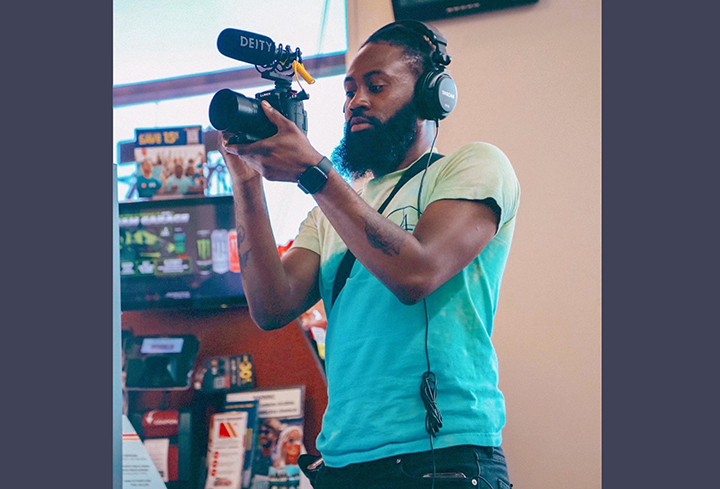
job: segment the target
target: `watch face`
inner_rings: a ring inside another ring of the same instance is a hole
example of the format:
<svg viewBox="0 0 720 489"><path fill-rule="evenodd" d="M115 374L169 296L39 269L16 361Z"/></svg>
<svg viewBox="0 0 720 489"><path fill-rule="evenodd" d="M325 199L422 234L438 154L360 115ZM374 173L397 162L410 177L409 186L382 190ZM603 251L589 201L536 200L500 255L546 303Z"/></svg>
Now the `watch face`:
<svg viewBox="0 0 720 489"><path fill-rule="evenodd" d="M317 192L324 184L327 180L327 176L316 166L310 166L298 179L298 184L303 191L311 194Z"/></svg>

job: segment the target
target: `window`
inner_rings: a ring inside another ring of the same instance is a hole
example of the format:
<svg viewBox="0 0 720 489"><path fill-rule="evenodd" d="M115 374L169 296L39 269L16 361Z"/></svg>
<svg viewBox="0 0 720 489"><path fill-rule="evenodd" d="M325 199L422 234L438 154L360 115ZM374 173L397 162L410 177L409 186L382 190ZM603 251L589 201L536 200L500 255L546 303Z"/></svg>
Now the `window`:
<svg viewBox="0 0 720 489"><path fill-rule="evenodd" d="M341 0L265 0L261 2L244 0L114 0L113 161L118 164L119 199L126 200L137 170L136 163L120 158L120 145L133 142L136 128L199 125L209 130L208 106L213 95L219 88L230 88L250 97L271 87L252 66L226 57L216 50L217 35L227 27L250 31L272 38L276 43L301 48L307 69L317 79L314 85L302 84L311 98L304 103L308 118L308 137L319 152L329 156L342 137L344 122L341 110L344 100L342 81L345 72L344 57L347 47L345 2ZM300 222L314 205L314 200L299 190L294 184L266 182L267 200L276 240L282 244L295 236ZM216 194L229 192L229 179L218 171L221 178L211 182L210 192ZM216 151L208 154L208 163L215 164L222 160ZM318 61L318 73L310 69L313 61Z"/></svg>

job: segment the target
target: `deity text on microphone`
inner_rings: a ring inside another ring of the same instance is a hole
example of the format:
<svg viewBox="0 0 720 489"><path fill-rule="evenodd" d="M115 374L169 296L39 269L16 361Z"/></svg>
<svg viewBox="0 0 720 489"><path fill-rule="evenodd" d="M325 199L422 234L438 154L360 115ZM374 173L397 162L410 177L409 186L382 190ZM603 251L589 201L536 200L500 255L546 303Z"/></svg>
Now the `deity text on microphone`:
<svg viewBox="0 0 720 489"><path fill-rule="evenodd" d="M245 36L241 35L240 38L240 47L248 47L253 49L266 50L269 52L272 52L272 47L271 43L269 43L261 39L249 38Z"/></svg>

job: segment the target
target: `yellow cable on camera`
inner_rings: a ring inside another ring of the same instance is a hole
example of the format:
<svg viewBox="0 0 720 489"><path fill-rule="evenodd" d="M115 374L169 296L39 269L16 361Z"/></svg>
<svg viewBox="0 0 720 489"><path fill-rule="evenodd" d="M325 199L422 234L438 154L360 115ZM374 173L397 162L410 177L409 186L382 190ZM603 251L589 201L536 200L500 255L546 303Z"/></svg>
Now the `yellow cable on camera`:
<svg viewBox="0 0 720 489"><path fill-rule="evenodd" d="M310 84L314 84L315 80L305 69L303 65L295 60L293 60L293 68L296 73L296 78L298 73L302 76L305 81Z"/></svg>

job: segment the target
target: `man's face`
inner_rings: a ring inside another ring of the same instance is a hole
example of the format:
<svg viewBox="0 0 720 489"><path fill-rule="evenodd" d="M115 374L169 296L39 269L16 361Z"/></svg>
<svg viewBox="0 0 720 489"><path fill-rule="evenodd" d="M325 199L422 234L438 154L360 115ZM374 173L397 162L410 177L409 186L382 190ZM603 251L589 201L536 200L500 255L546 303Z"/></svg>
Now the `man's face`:
<svg viewBox="0 0 720 489"><path fill-rule="evenodd" d="M152 168L151 164L149 160L144 160L141 164L141 169L144 175L147 176L152 172Z"/></svg>
<svg viewBox="0 0 720 489"><path fill-rule="evenodd" d="M178 164L176 164L174 168L174 173L177 178L181 178L182 177L184 173L184 169L182 165Z"/></svg>
<svg viewBox="0 0 720 489"><path fill-rule="evenodd" d="M411 70L401 47L382 43L369 43L361 49L349 67L345 81L346 99L344 109L346 124L344 137L333 156L340 170L357 177L371 170L376 177L386 174L397 169L415 140L420 124L413 98L416 77Z"/></svg>
<svg viewBox="0 0 720 489"><path fill-rule="evenodd" d="M277 430L266 424L262 424L259 430L258 436L260 445L263 447L272 447L276 443L278 438L278 434Z"/></svg>

